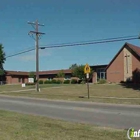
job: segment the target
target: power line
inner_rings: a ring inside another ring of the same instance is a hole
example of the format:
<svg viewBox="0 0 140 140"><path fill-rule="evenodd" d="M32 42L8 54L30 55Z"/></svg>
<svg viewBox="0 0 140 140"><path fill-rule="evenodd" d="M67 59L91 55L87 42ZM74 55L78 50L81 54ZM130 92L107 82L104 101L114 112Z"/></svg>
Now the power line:
<svg viewBox="0 0 140 140"><path fill-rule="evenodd" d="M27 50L21 52L10 55L6 56L6 58L12 57L18 55L22 54L35 50L35 48Z"/></svg>
<svg viewBox="0 0 140 140"><path fill-rule="evenodd" d="M131 40L140 39L140 37L136 36L127 36L125 37L120 37L110 38L104 39L94 40L90 42L90 41L75 43L70 43L72 44L68 43L70 44L66 43L68 44L64 43L66 44L51 45L49 46L41 45L40 49L42 49L49 48L47 49L54 48L68 47L77 46L82 46L86 45L101 44L106 43L117 42ZM6 58L12 57L15 56L29 52L35 50L35 48L27 50L17 53L16 53L12 55L7 56Z"/></svg>
<svg viewBox="0 0 140 140"><path fill-rule="evenodd" d="M117 39L121 39L125 38L123 39L133 37L139 37L136 35L132 35L134 36L124 36L118 37L108 38L98 39L94 40L82 41L74 42L70 43L72 42L68 43L55 44L41 45L39 46L49 46L47 45L51 46L54 45L52 46L57 45L63 45L72 44L81 43L90 42L101 41L108 40Z"/></svg>
<svg viewBox="0 0 140 140"><path fill-rule="evenodd" d="M99 44L106 43L117 42L129 40L140 39L137 37L133 37L133 38L119 39L112 40L98 41L93 42L79 43L73 44L59 45L50 46L44 47L46 46L42 47L44 46L41 47L45 49L46 48L57 48L64 47L68 47L72 46L70 47L75 46L82 46L86 45Z"/></svg>

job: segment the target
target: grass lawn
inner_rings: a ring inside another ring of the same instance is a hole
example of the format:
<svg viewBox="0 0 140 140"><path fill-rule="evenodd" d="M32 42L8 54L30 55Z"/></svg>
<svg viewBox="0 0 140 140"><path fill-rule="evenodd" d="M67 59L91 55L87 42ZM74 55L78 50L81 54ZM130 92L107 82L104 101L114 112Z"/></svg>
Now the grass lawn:
<svg viewBox="0 0 140 140"><path fill-rule="evenodd" d="M29 115L22 114L0 110L0 140L119 140L127 140L126 134L126 130L122 130L109 128L97 127L97 126L81 124L77 123L73 123L57 120L55 120L44 117Z"/></svg>
<svg viewBox="0 0 140 140"><path fill-rule="evenodd" d="M110 84L95 84L97 85L90 84L90 99L87 99L87 89L86 84L67 85L64 84L60 85L51 85L47 84L49 85L40 85L41 90L42 91L38 93L34 91L15 92L8 92L2 93L0 92L0 94L10 95L21 96L25 96L41 98L54 99L63 100L67 100L86 101L100 102L107 103L128 104L136 104L140 105L140 99L139 100L138 98L140 98L140 91L139 89L128 88L120 85ZM19 88L21 89L34 88L29 86L28 86L25 88ZM13 89L11 90L16 90L17 87L12 87ZM79 98L79 96L83 96L86 98ZM2 88L9 88L8 85ZM107 98L110 97L117 97L117 99L113 98ZM4 90L1 88L0 88L0 91ZM130 99L132 98L137 98L137 99ZM106 98L101 98L103 97L108 97ZM123 99L124 98L129 98L127 99ZM123 98L122 99L118 99L121 98Z"/></svg>
<svg viewBox="0 0 140 140"><path fill-rule="evenodd" d="M6 91L10 91L21 90L31 89L35 89L35 86L33 85L24 87L24 88L20 85L22 84L17 84L13 85L0 85L0 92ZM61 85L54 84L48 85L50 84L46 84L44 85L40 85L41 88L46 87L54 87L59 86Z"/></svg>

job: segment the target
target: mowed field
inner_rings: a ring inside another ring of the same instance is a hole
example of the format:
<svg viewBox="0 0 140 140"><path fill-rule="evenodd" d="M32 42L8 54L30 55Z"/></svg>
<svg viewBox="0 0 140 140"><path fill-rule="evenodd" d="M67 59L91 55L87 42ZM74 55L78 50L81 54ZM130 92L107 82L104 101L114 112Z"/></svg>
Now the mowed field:
<svg viewBox="0 0 140 140"><path fill-rule="evenodd" d="M58 100L69 100L97 102L109 103L126 104L135 104L139 105L140 103L140 89L137 87L125 86L114 84L90 84L89 87L90 95L90 99L87 98L87 85L85 84L77 84L73 85L73 84L68 85L64 84L43 84L45 85L40 85L41 92L36 92L35 90L35 86L27 86L23 88L22 89L21 85L4 85L0 86L0 94L16 96L26 96L30 97L51 99Z"/></svg>
<svg viewBox="0 0 140 140"><path fill-rule="evenodd" d="M56 120L44 117L29 115L5 111L0 110L0 140L95 140L123 140L127 140L127 132L126 130L122 130L110 128L102 127L77 123L72 123L64 121Z"/></svg>
<svg viewBox="0 0 140 140"><path fill-rule="evenodd" d="M22 114L13 112L0 110L0 140L17 140L15 139L22 140L91 140L95 139L100 140L127 140L127 130L117 129L97 126L93 125L77 123L73 123L39 116ZM113 103L122 104L140 104L140 92L139 88L129 88L125 86L112 84L105 84L101 85L95 84L97 85L90 84L90 99L87 98L87 85L85 84L68 85L62 84L47 84L45 85L40 85L41 92L35 92L35 86L29 86L22 88L21 85L4 85L0 86L0 94L2 95L19 96L39 98L47 99L60 100L86 101L93 102ZM79 96L83 97L85 98L79 98Z"/></svg>

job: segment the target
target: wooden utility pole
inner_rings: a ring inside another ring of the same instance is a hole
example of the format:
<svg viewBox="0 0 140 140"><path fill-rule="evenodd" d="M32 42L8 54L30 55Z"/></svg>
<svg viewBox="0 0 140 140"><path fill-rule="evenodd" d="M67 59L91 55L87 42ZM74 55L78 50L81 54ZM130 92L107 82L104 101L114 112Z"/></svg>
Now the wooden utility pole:
<svg viewBox="0 0 140 140"><path fill-rule="evenodd" d="M39 24L37 19L36 22L28 22L28 24L30 24L34 27L35 31L31 31L28 33L32 35L35 34L36 38L35 37L36 43L36 91L39 92L39 36L44 34L46 33L39 32L38 29L39 26L45 26L43 24Z"/></svg>

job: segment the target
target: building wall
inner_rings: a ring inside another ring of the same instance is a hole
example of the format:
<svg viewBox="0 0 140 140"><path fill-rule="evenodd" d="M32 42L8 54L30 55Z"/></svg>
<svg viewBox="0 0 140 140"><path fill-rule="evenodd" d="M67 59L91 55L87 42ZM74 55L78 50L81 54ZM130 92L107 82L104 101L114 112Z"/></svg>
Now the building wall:
<svg viewBox="0 0 140 140"><path fill-rule="evenodd" d="M12 77L10 76L6 76L6 84L11 84L12 82Z"/></svg>
<svg viewBox="0 0 140 140"><path fill-rule="evenodd" d="M137 68L139 68L140 70L140 61L136 56L132 55L132 71L133 71Z"/></svg>
<svg viewBox="0 0 140 140"><path fill-rule="evenodd" d="M28 81L28 76L6 76L6 83L9 84L16 84L27 83ZM21 80L19 82L19 77Z"/></svg>
<svg viewBox="0 0 140 140"><path fill-rule="evenodd" d="M120 53L113 62L107 70L106 73L107 71L107 81L110 82L119 82L124 80L124 59L123 61L124 57L124 53L122 50Z"/></svg>
<svg viewBox="0 0 140 140"><path fill-rule="evenodd" d="M130 79L131 80L133 75L133 73L132 75L133 71L137 68L140 68L140 61L138 57L128 48L126 48L128 47L124 48L114 61L107 70L107 81L110 82L117 82L126 81Z"/></svg>

